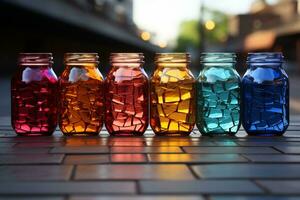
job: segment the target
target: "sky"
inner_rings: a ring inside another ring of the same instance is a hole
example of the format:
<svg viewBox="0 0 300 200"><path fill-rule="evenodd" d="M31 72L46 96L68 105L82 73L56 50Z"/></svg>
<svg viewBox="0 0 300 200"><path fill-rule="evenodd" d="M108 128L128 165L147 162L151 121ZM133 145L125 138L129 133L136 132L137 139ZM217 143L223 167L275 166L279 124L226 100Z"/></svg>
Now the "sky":
<svg viewBox="0 0 300 200"><path fill-rule="evenodd" d="M241 13L245 13L249 11L250 7L254 0L133 0L133 7L134 22L142 29L154 33L155 37L155 42L170 42L176 38L181 22L186 20L195 19L199 19L201 3L208 7L225 12L232 15ZM268 2L273 3L278 0L268 0Z"/></svg>

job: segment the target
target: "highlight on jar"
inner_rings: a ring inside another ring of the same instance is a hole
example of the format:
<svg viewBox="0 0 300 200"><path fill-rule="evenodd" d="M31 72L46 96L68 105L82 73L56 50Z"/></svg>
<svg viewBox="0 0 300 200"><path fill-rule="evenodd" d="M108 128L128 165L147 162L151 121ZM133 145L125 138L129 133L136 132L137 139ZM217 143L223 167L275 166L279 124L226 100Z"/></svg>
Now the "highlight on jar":
<svg viewBox="0 0 300 200"><path fill-rule="evenodd" d="M151 90L151 98L150 102L151 108L151 118L150 123L153 130L157 135L162 135L185 136L189 135L193 129L195 124L195 80L189 68L190 60L190 55L186 53L163 53L161 54L156 54L155 61L155 70L150 80Z"/></svg>
<svg viewBox="0 0 300 200"><path fill-rule="evenodd" d="M148 126L148 111L149 107L148 96L148 78L143 68L144 61L144 57L142 53L111 53L110 60L111 67L109 72L105 81L106 95L106 100L105 125L109 133L116 136L132 136L143 135Z"/></svg>
<svg viewBox="0 0 300 200"><path fill-rule="evenodd" d="M57 77L52 68L53 58L51 53L20 53L19 55L18 68L11 81L11 122L13 128L18 135L27 136L35 136L50 135L55 131L57 124L57 114L58 101L57 97L58 89L58 82Z"/></svg>
<svg viewBox="0 0 300 200"><path fill-rule="evenodd" d="M81 136L98 135L103 125L104 117L104 80L98 68L99 58L98 53L66 53L64 58L65 62L65 68L59 79L60 108L59 117L59 126L64 135L71 136L77 135Z"/></svg>

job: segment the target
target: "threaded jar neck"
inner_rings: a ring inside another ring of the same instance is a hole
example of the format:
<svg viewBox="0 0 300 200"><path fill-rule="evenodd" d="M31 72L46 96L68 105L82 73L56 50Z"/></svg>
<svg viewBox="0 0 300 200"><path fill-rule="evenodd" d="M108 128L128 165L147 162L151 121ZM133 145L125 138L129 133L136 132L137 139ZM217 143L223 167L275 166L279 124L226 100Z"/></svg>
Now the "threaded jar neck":
<svg viewBox="0 0 300 200"><path fill-rule="evenodd" d="M191 61L191 57L189 53L157 53L155 56L155 62L158 63L190 63Z"/></svg>
<svg viewBox="0 0 300 200"><path fill-rule="evenodd" d="M110 62L113 63L144 63L144 57L143 53L111 53L110 56Z"/></svg>
<svg viewBox="0 0 300 200"><path fill-rule="evenodd" d="M202 53L200 59L202 64L203 63L236 63L236 59L237 57L235 53L221 53L218 52L214 53Z"/></svg>
<svg viewBox="0 0 300 200"><path fill-rule="evenodd" d="M82 65L87 64L98 64L99 62L99 58L98 53L65 53L64 57L64 61L66 64L70 64L74 65L78 64Z"/></svg>
<svg viewBox="0 0 300 200"><path fill-rule="evenodd" d="M283 61L284 57L282 53L280 52L262 52L260 53L248 53L247 62L247 63L251 63L256 64L254 63L260 64L258 63L265 64L270 64L274 63L281 64Z"/></svg>
<svg viewBox="0 0 300 200"><path fill-rule="evenodd" d="M52 53L20 53L19 56L19 60L18 58L19 65L33 65L31 66L38 65L38 66L45 65L52 65L53 63L53 58Z"/></svg>

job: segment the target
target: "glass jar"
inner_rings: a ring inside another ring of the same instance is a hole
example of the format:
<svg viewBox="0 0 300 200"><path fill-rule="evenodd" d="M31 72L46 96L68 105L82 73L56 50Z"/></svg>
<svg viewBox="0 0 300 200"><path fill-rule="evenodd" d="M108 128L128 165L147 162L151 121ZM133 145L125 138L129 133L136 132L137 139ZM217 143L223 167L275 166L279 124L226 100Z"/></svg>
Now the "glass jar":
<svg viewBox="0 0 300 200"><path fill-rule="evenodd" d="M107 129L110 134L120 136L126 136L143 135L148 126L148 78L142 66L144 62L144 57L142 53L112 53L110 57L111 68L105 81L106 85L106 104L105 124Z"/></svg>
<svg viewBox="0 0 300 200"><path fill-rule="evenodd" d="M236 59L236 55L233 53L202 53L201 60L202 69L198 78L197 83L197 117L196 115L197 126L202 135L220 135L227 134L234 135L238 130L240 126L240 77L235 69Z"/></svg>
<svg viewBox="0 0 300 200"><path fill-rule="evenodd" d="M194 127L195 123L195 80L190 70L188 69L190 61L190 55L185 53L163 53L161 54L156 54L155 60L156 64L155 70L151 78L151 119L150 123L153 130L157 135L176 135L178 136L183 135L185 136L190 134Z"/></svg>
<svg viewBox="0 0 300 200"><path fill-rule="evenodd" d="M50 135L55 131L57 124L57 91L58 83L57 78L52 68L53 58L51 53L21 53L19 56L18 70L13 77L11 83L11 119L13 128L18 135L27 136L33 136Z"/></svg>
<svg viewBox="0 0 300 200"><path fill-rule="evenodd" d="M104 80L98 68L98 60L99 58L97 53L66 53L64 58L65 64L65 68L59 80L60 104L60 113L59 126L64 135L71 136L81 136L98 135L103 125L104 107Z"/></svg>
<svg viewBox="0 0 300 200"><path fill-rule="evenodd" d="M242 80L242 86L243 118L242 123L246 132L251 135L264 135L268 136L275 135L282 135L288 127L289 123L289 83L287 74L282 67L283 57L282 53L249 53L247 61L248 63L248 68Z"/></svg>

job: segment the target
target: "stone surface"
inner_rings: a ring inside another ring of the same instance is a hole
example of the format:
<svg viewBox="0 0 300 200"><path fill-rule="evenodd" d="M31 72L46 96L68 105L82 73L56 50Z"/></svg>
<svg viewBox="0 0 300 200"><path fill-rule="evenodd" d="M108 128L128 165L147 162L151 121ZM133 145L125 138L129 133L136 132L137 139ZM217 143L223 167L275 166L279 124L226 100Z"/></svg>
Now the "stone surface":
<svg viewBox="0 0 300 200"><path fill-rule="evenodd" d="M147 137L108 137L105 127L99 137L63 137L60 131L56 131L52 137L16 137L9 125L9 120L2 126L0 121L0 200L34 200L38 199L53 200L117 200L122 199L138 200L174 200L230 200L291 200L300 199L300 132L300 116L283 137L266 137L246 136L245 132L241 129L235 137L197 137L196 133L189 137L158 137L150 136L151 130L147 130ZM198 129L192 130L198 134Z"/></svg>
<svg viewBox="0 0 300 200"><path fill-rule="evenodd" d="M78 166L75 175L76 180L129 180L150 179L157 179L178 180L186 180L195 179L188 167L184 165L148 165L142 164L144 165L82 165Z"/></svg>

